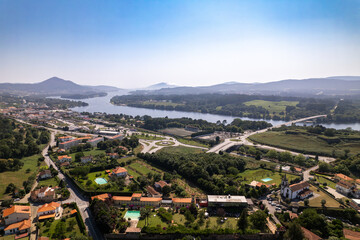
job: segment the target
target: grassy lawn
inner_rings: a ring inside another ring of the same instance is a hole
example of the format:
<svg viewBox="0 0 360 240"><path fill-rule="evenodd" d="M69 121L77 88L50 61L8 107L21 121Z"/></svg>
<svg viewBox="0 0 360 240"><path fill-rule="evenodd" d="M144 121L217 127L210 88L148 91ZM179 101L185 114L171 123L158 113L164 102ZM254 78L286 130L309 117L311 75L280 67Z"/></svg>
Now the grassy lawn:
<svg viewBox="0 0 360 240"><path fill-rule="evenodd" d="M137 136L137 138L147 140L164 140L165 138L163 137L151 135L145 134L143 135L139 134L135 136Z"/></svg>
<svg viewBox="0 0 360 240"><path fill-rule="evenodd" d="M279 172L272 172L271 170L263 169L257 169L255 170L246 170L243 172L238 174L238 177L242 177L243 178L245 183L251 183L253 180L261 182L265 184L271 184L276 183L274 184L279 185L281 183L282 175L284 175L284 173L280 174ZM286 176L289 181L298 177L300 176L289 174L287 172ZM273 180L266 182L261 180L268 177L272 179Z"/></svg>
<svg viewBox="0 0 360 240"><path fill-rule="evenodd" d="M158 130L161 132L172 135L184 137L186 136L190 136L194 132L186 130L183 128L165 128L167 129Z"/></svg>
<svg viewBox="0 0 360 240"><path fill-rule="evenodd" d="M108 175L105 171L104 169L103 171L93 172L92 172L87 175L89 180L90 180L94 181L95 179L99 177L104 178L109 181L109 179ZM95 182L93 183L97 184ZM99 176L96 176L97 175Z"/></svg>
<svg viewBox="0 0 360 240"><path fill-rule="evenodd" d="M53 187L58 185L59 181L60 180L56 177L52 177L54 178L51 178L39 181L38 184L38 185L51 186Z"/></svg>
<svg viewBox="0 0 360 240"><path fill-rule="evenodd" d="M322 183L327 183L327 186L332 188L335 189L336 189L336 183L333 182L329 180L322 176L317 175L313 176L316 178L319 183L324 184Z"/></svg>
<svg viewBox="0 0 360 240"><path fill-rule="evenodd" d="M134 154L137 154L141 152L143 148L144 147L140 144L135 148L134 149Z"/></svg>
<svg viewBox="0 0 360 240"><path fill-rule="evenodd" d="M286 106L292 106L296 107L296 105L300 102L296 101L276 101L278 102L273 101L255 100L251 101L250 101L243 103L248 106L254 105L252 106L259 106L264 108L269 111L270 114L273 115L277 115L281 112L285 112Z"/></svg>
<svg viewBox="0 0 360 240"><path fill-rule="evenodd" d="M285 134L285 132L268 131L268 132L257 134L250 136L250 140L257 142L261 144L269 145L291 150L298 152L303 152L316 153L321 154L332 155L334 149L336 155L341 156L344 154L344 149L349 149L351 154L358 154L360 147L360 142L356 143L348 143L328 144L327 142L312 135L298 134Z"/></svg>
<svg viewBox="0 0 360 240"><path fill-rule="evenodd" d="M177 138L177 140L181 143L189 145L200 146L198 147L203 147L207 148L208 146L199 142L193 140L182 138Z"/></svg>
<svg viewBox="0 0 360 240"><path fill-rule="evenodd" d="M39 154L28 157L22 158L24 165L20 170L16 171L8 171L0 173L0 199L9 199L12 197L3 193L5 192L7 186L11 183L15 184L18 188L22 188L23 186L23 182L27 180L29 176L38 172L39 168L37 165L37 159L42 156L40 155L42 154ZM26 169L30 169L29 173Z"/></svg>
<svg viewBox="0 0 360 240"><path fill-rule="evenodd" d="M160 142L156 142L155 144L159 146L171 146L175 144L174 142L170 141L164 141Z"/></svg>
<svg viewBox="0 0 360 240"><path fill-rule="evenodd" d="M68 217L70 218L66 218L65 226L65 234L67 238L77 236L82 236L78 225L76 219L76 217ZM41 222L40 232L40 236L45 236L51 238L53 237L51 236L55 233L56 225L61 221L59 218L59 220L52 221L50 226L47 226L45 222ZM75 222L73 229L71 229L70 224L71 222Z"/></svg>
<svg viewBox="0 0 360 240"><path fill-rule="evenodd" d="M159 152L176 153L191 153L193 154L198 153L202 153L203 151L202 149L196 148L187 147L181 146L178 146L174 147L169 147L160 149Z"/></svg>
<svg viewBox="0 0 360 240"><path fill-rule="evenodd" d="M129 165L129 166L134 169L136 169L136 171L143 175L146 175L151 172L152 173L156 173L150 168L148 168L148 167L137 162L135 162Z"/></svg>
<svg viewBox="0 0 360 240"><path fill-rule="evenodd" d="M316 187L312 186L310 186L310 190L312 190L313 191L315 196L318 195L318 196L309 200L309 206L314 207L322 207L321 202L322 199L326 200L326 202L325 206L328 207L339 207L340 205L341 204L327 194L320 190L318 192L318 189ZM303 205L303 201L298 204Z"/></svg>
<svg viewBox="0 0 360 240"><path fill-rule="evenodd" d="M217 221L217 217L209 217L201 227L201 229L205 229L207 224L209 229L228 228L235 229L238 227L236 226L237 220L234 218L229 218L223 223L218 224ZM159 224L162 228L164 227L168 227L169 225L161 220L159 216L153 216L157 213L153 212L152 213L148 220L149 222L148 226L153 227L157 227ZM173 223L176 224L180 225L184 225L186 221L184 215L178 213L173 215ZM145 224L145 220L140 220L137 226L138 227L142 228ZM210 223L206 224L207 220Z"/></svg>

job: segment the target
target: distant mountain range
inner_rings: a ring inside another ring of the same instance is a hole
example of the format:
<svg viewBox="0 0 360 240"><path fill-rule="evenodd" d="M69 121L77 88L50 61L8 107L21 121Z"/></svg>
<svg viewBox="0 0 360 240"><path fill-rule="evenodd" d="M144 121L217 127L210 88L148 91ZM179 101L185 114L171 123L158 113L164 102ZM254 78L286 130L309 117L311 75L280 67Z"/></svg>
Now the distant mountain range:
<svg viewBox="0 0 360 240"><path fill-rule="evenodd" d="M157 90L165 88L173 88L178 87L180 86L173 85L167 84L169 83L162 82L160 83L159 83L146 87L145 90Z"/></svg>
<svg viewBox="0 0 360 240"><path fill-rule="evenodd" d="M120 90L115 87L101 85L99 86L85 86L77 84L71 81L62 79L57 77L53 77L38 83L0 83L0 92L4 92L9 93L23 95L42 95L51 96L67 94L79 94L84 95L88 94L94 95L94 93L101 93Z"/></svg>
<svg viewBox="0 0 360 240"><path fill-rule="evenodd" d="M164 95L177 94L181 95L186 94L222 93L225 94L257 94L270 95L299 96L334 95L360 95L360 76L336 76L338 77L314 78L298 80L284 80L265 83L247 83L229 82L210 86L192 87L181 87L163 88L155 90L139 90L131 92L133 94L139 94ZM160 83L165 85L167 83Z"/></svg>

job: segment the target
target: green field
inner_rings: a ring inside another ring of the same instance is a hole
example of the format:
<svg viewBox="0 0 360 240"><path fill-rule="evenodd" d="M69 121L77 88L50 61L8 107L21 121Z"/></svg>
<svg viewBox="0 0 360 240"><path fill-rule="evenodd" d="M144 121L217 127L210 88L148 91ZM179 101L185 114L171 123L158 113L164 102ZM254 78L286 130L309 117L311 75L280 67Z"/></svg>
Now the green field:
<svg viewBox="0 0 360 240"><path fill-rule="evenodd" d="M147 167L137 162L133 162L135 163L131 163L129 166L134 169L138 172L143 175L146 175L151 172L152 173L154 173L154 171Z"/></svg>
<svg viewBox="0 0 360 240"><path fill-rule="evenodd" d="M159 146L171 146L175 144L173 141L162 141L160 142L156 142L155 144Z"/></svg>
<svg viewBox="0 0 360 240"><path fill-rule="evenodd" d="M42 156L40 155L42 154L39 154L28 157L22 158L24 165L20 170L16 171L8 171L0 173L0 199L9 199L12 197L6 194L5 193L6 187L11 183L15 184L19 189L23 188L23 182L27 180L29 176L33 174L37 174L39 168L37 165L37 159ZM30 169L29 173L26 169Z"/></svg>
<svg viewBox="0 0 360 240"><path fill-rule="evenodd" d="M198 153L202 153L203 151L202 149L196 148L187 147L181 146L178 146L174 147L168 147L160 149L159 152L176 153L189 153L193 154Z"/></svg>
<svg viewBox="0 0 360 240"><path fill-rule="evenodd" d="M42 185L47 186L51 186L53 187L58 186L59 183L59 179L57 177L53 177L51 178L39 181L38 184L40 186Z"/></svg>
<svg viewBox="0 0 360 240"><path fill-rule="evenodd" d="M310 190L312 190L315 196L317 195L317 197L313 197L309 200L309 206L314 207L322 207L321 202L322 199L326 200L326 202L325 206L328 207L339 207L340 205L341 204L327 194L320 190L318 192L318 189L316 187L312 186L310 186ZM300 202L300 205L303 205L303 202Z"/></svg>
<svg viewBox="0 0 360 240"><path fill-rule="evenodd" d="M193 133L192 131L188 131L183 128L165 128L167 129L158 130L161 132L168 134L182 137L189 136Z"/></svg>
<svg viewBox="0 0 360 240"><path fill-rule="evenodd" d="M345 149L349 149L351 154L358 154L360 147L360 141L356 142L350 143L343 142L330 144L314 135L304 134L287 134L283 131L280 132L276 131L267 131L267 132L250 136L249 139L255 142L266 145L273 146L294 151L302 153L316 154L323 155L332 156L334 150L336 156L343 156Z"/></svg>
<svg viewBox="0 0 360 240"><path fill-rule="evenodd" d="M68 217L67 219L66 217L65 228L65 233L66 237L82 236L82 233L81 233L75 217ZM41 222L39 235L42 236L50 237L52 240L52 236L55 232L56 226L61 220L60 219L52 222L51 223L50 227L46 226L45 222ZM72 230L69 229L71 229L70 224L71 222L75 223L72 228Z"/></svg>
<svg viewBox="0 0 360 240"><path fill-rule="evenodd" d="M244 102L245 105L249 106L254 105L252 106L257 106L262 107L269 111L270 115L279 115L279 113L284 112L285 114L286 106L292 106L296 107L296 105L300 102L296 101L276 101L278 102L270 101L258 100L254 100L252 101Z"/></svg>
<svg viewBox="0 0 360 240"><path fill-rule="evenodd" d="M228 219L223 223L218 224L217 221L217 217L210 217L206 219L204 224L199 228L204 229L206 228L206 221L208 221L208 228L211 229L217 229L224 228L237 229L237 224L236 226L237 221L236 219L232 217L228 217ZM161 219L156 213L152 213L148 220L149 220L149 222L148 226L151 227L157 227L159 224L162 228L166 227L169 227L169 224L165 223ZM173 224L184 225L186 221L184 215L177 213L173 215ZM143 228L145 224L145 220L140 220L138 223L137 227Z"/></svg>
<svg viewBox="0 0 360 240"><path fill-rule="evenodd" d="M145 140L162 140L166 139L164 137L145 134L143 135L137 134L139 135L136 135L137 138Z"/></svg>
<svg viewBox="0 0 360 240"><path fill-rule="evenodd" d="M204 144L193 140L182 138L177 138L177 140L181 143L189 145L197 146L201 147L208 148L208 146Z"/></svg>
<svg viewBox="0 0 360 240"><path fill-rule="evenodd" d="M243 172L238 174L237 177L239 178L241 177L245 183L250 183L254 180L268 185L274 183L278 186L281 182L282 177L285 173L273 172L271 170L263 169L257 169L255 170L246 170ZM286 176L289 181L296 178L299 178L299 176L294 175L286 173ZM266 182L262 182L264 181L260 180L268 177L272 179L273 180Z"/></svg>
<svg viewBox="0 0 360 240"><path fill-rule="evenodd" d="M333 182L329 180L322 176L316 175L314 176L319 183L322 183L320 184L326 183L328 187L330 187L334 189L336 189L336 183Z"/></svg>

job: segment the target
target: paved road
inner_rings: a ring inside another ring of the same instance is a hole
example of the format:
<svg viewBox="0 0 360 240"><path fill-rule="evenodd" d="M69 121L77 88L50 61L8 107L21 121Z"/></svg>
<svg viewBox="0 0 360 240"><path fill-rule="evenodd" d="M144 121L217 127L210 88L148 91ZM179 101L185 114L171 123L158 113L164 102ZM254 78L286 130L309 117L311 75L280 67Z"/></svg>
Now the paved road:
<svg viewBox="0 0 360 240"><path fill-rule="evenodd" d="M139 142L143 147L142 153L153 153L165 147L169 147L167 146L161 146L156 144L164 141L167 142L171 142L175 144L171 145L168 145L172 147L181 146L195 148L206 150L208 150L208 148L201 147L192 145L184 144L180 142L176 139L168 136L159 136L164 138L166 139L160 140L148 140L140 139ZM158 136L160 135L155 135Z"/></svg>
<svg viewBox="0 0 360 240"><path fill-rule="evenodd" d="M252 135L265 132L269 130L269 129L281 127L283 125L292 125L292 124L305 121L322 117L326 117L328 115L316 115L318 116L314 116L300 119L292 121L279 125L267 128L253 132L249 132L241 136L234 141L230 140L234 138L230 138L226 139L221 143L215 146L208 151L209 152L213 152L218 153L221 151L225 151L231 147L237 145L254 145L254 144L246 139ZM265 147L278 150L285 151L287 150L278 149L276 148L263 145L257 145L255 146ZM293 154L299 154L297 153L293 152L295 153Z"/></svg>
<svg viewBox="0 0 360 240"><path fill-rule="evenodd" d="M70 191L70 197L66 200L61 203L68 203L75 202L79 209L87 230L88 230L93 239L104 239L103 236L97 227L95 223L93 218L90 213L89 204L87 197L82 195L72 183L72 182L63 175L48 155L48 146L41 152L45 159L45 163L49 166L53 166L58 172L59 170L58 178L66 182L68 190ZM51 130L51 135L50 146L56 146L55 137L55 130Z"/></svg>

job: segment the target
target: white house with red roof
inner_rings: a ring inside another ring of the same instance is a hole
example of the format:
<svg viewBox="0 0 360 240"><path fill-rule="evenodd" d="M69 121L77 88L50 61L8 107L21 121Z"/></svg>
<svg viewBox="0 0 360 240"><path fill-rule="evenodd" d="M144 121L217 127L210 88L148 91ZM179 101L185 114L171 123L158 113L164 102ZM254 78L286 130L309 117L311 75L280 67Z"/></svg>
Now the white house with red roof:
<svg viewBox="0 0 360 240"><path fill-rule="evenodd" d="M281 196L285 198L290 198L288 199L292 200L297 198L302 200L308 197L313 195L313 192L308 188L310 188L310 184L306 181L290 185L289 184L287 178L286 180L286 175L285 175L281 183Z"/></svg>

